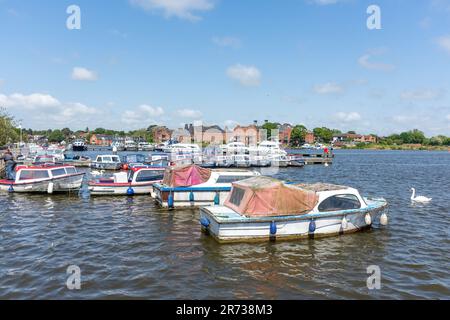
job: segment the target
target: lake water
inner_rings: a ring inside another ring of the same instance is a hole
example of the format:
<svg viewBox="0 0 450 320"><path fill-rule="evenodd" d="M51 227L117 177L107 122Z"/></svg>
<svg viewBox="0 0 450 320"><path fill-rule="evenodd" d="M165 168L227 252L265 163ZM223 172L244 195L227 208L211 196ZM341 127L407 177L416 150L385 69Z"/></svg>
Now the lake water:
<svg viewBox="0 0 450 320"><path fill-rule="evenodd" d="M390 203L389 226L383 227L375 226L369 231L323 239L268 243L220 245L200 232L197 210L166 211L158 208L149 196L134 197L92 198L84 191L77 195L33 195L0 193L0 299L95 299L118 298L171 299L403 299L450 299L450 208L450 152L364 151L336 151L335 163L331 166L311 166L281 169L277 177L299 182L321 181L348 185L358 188L364 195L384 196ZM81 290L70 291L66 286L68 265L78 265L81 270ZM367 269L371 265L378 265L381 271L381 290L369 290L366 285ZM416 187L418 194L432 197L433 201L426 205L412 205L410 201L410 187Z"/></svg>

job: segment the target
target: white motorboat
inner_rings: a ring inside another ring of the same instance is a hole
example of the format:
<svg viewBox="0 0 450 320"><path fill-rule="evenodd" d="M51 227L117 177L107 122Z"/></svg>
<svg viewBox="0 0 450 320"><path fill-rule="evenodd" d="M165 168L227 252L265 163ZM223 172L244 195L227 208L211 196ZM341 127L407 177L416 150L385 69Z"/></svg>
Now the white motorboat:
<svg viewBox="0 0 450 320"><path fill-rule="evenodd" d="M102 177L88 182L88 186L91 195L128 195L128 196L144 194L150 194L153 190L153 184L157 182L161 182L164 176L165 169L161 167L133 167L129 170L116 173L115 172L111 178Z"/></svg>
<svg viewBox="0 0 450 320"><path fill-rule="evenodd" d="M166 169L163 182L154 184L154 189L156 200L160 206L170 208L200 206L218 204L222 204L230 191L232 182L259 175L259 173L253 171L238 169L212 169L202 168L194 165L189 166L171 167Z"/></svg>
<svg viewBox="0 0 450 320"><path fill-rule="evenodd" d="M78 152L81 151L86 151L87 149L86 144L84 139L76 139L72 144L72 151Z"/></svg>
<svg viewBox="0 0 450 320"><path fill-rule="evenodd" d="M247 154L249 151L249 149L244 143L240 142L232 142L225 145L221 145L220 148L220 149L222 153L231 154Z"/></svg>
<svg viewBox="0 0 450 320"><path fill-rule="evenodd" d="M122 166L122 162L119 156L117 155L97 155L96 160L91 162L91 168L93 168L103 170L119 170Z"/></svg>
<svg viewBox="0 0 450 320"><path fill-rule="evenodd" d="M211 235L220 242L237 242L263 240L274 240L293 239L309 237L321 237L354 232L370 227L378 216L382 225L387 225L387 200L379 198L362 197L358 190L351 187L319 183L313 184L290 185L269 177L256 177L245 180L234 182L232 190L223 205L200 208L200 221L203 231Z"/></svg>
<svg viewBox="0 0 450 320"><path fill-rule="evenodd" d="M287 155L287 152L281 148L280 143L272 141L263 141L256 147L250 147L249 150L250 154L257 155Z"/></svg>
<svg viewBox="0 0 450 320"><path fill-rule="evenodd" d="M138 144L133 140L129 139L125 141L124 146L124 150L127 151L138 151Z"/></svg>
<svg viewBox="0 0 450 320"><path fill-rule="evenodd" d="M74 166L62 165L34 165L32 166L17 166L15 170L15 180L0 180L0 190L5 191L23 193L46 193L69 192L78 191L81 187L84 175L84 173L78 172Z"/></svg>
<svg viewBox="0 0 450 320"><path fill-rule="evenodd" d="M153 151L154 149L154 145L150 143L146 142L139 142L138 145L138 150L141 151Z"/></svg>

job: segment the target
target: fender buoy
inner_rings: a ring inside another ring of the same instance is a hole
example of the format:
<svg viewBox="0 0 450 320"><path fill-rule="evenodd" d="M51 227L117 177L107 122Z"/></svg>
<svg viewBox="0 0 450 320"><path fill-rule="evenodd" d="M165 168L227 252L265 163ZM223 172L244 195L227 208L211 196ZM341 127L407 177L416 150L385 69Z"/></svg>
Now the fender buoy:
<svg viewBox="0 0 450 320"><path fill-rule="evenodd" d="M168 197L168 207L171 209L175 208L174 207L174 197L171 191Z"/></svg>
<svg viewBox="0 0 450 320"><path fill-rule="evenodd" d="M217 192L214 199L214 205L219 205L220 203L220 196L219 192Z"/></svg>
<svg viewBox="0 0 450 320"><path fill-rule="evenodd" d="M190 202L194 202L195 200L194 193L191 191L189 195L189 200Z"/></svg>
<svg viewBox="0 0 450 320"><path fill-rule="evenodd" d="M201 218L200 219L200 223L203 227L207 228L210 224L210 222L207 218L203 217Z"/></svg>
<svg viewBox="0 0 450 320"><path fill-rule="evenodd" d="M127 190L127 195L129 196L133 196L135 192L134 193L134 189L130 186Z"/></svg>
<svg viewBox="0 0 450 320"><path fill-rule="evenodd" d="M342 220L342 224L341 222L342 228L343 230L347 229L348 225L348 222L345 216L344 216Z"/></svg>
<svg viewBox="0 0 450 320"><path fill-rule="evenodd" d="M365 222L367 225L371 225L372 223L372 219L369 213L368 212L365 216Z"/></svg>
<svg viewBox="0 0 450 320"><path fill-rule="evenodd" d="M48 185L47 193L50 194L52 194L54 189L54 183L52 182L51 181Z"/></svg>
<svg viewBox="0 0 450 320"><path fill-rule="evenodd" d="M14 189L12 183L9 187L8 192L12 193L13 191L14 193Z"/></svg>
<svg viewBox="0 0 450 320"><path fill-rule="evenodd" d="M380 224L384 226L386 226L388 223L388 217L386 213L384 211L380 218Z"/></svg>
<svg viewBox="0 0 450 320"><path fill-rule="evenodd" d="M270 225L270 235L272 236L276 235L277 231L277 227L275 221L272 221Z"/></svg>
<svg viewBox="0 0 450 320"><path fill-rule="evenodd" d="M311 220L311 221L309 225L309 231L310 233L314 233L316 229L316 224L314 220Z"/></svg>

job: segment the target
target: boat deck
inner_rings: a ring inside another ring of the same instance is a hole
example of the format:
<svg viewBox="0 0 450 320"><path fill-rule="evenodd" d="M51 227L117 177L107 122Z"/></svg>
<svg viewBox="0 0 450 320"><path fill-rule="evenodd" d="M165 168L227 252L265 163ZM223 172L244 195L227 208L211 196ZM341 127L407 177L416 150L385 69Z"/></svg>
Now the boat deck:
<svg viewBox="0 0 450 320"><path fill-rule="evenodd" d="M301 214L295 214L280 216L249 217L241 215L233 210L225 206L217 206L201 208L215 219L220 224L224 223L261 222L281 221L296 220L306 220L319 218L321 217L336 216L358 212L366 212L385 209L387 206L387 201L382 198L364 198L368 206L367 208L346 210L330 212L321 212Z"/></svg>

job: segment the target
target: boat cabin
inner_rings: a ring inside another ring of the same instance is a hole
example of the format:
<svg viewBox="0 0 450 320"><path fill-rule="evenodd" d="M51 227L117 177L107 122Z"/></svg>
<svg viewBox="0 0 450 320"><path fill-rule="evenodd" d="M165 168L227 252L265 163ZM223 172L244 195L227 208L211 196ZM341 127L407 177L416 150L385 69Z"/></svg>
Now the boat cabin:
<svg viewBox="0 0 450 320"><path fill-rule="evenodd" d="M121 163L120 157L116 155L98 155L96 158L95 162L100 163Z"/></svg>

